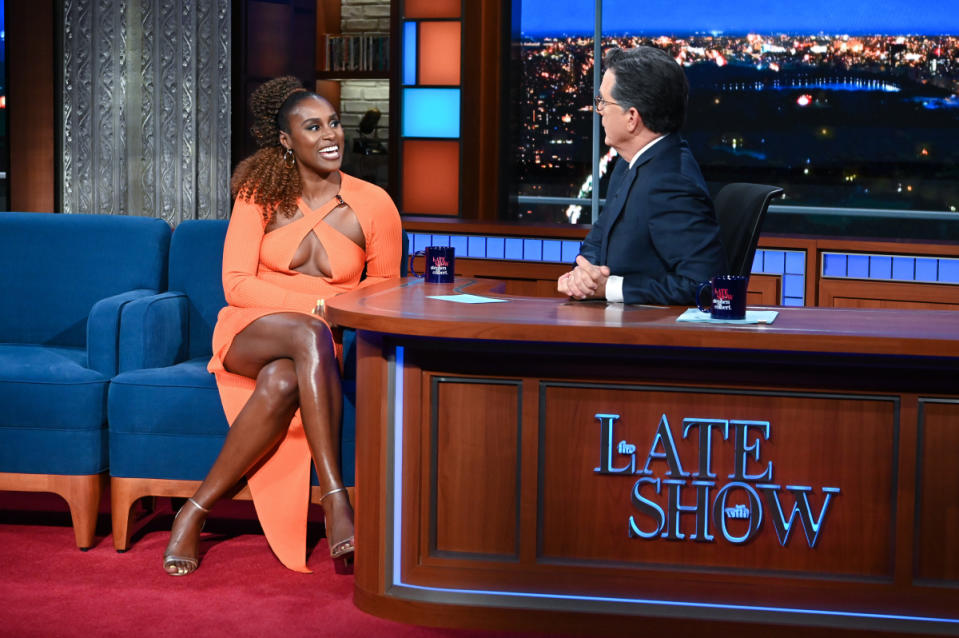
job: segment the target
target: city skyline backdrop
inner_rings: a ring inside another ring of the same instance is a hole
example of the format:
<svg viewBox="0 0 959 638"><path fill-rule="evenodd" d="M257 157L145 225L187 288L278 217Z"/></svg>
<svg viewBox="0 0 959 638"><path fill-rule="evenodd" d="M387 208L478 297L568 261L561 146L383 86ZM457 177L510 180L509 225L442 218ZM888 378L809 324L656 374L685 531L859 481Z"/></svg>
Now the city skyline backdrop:
<svg viewBox="0 0 959 638"><path fill-rule="evenodd" d="M782 11L770 10L774 5L758 0L740 0L734 3L714 0L689 0L679 3L674 0L603 0L603 34L678 34L720 32L727 34L763 33L828 34L959 35L959 0L924 3L920 6L909 0L807 0L782 6ZM524 36L538 36L552 34L593 34L594 19L594 0L521 0L521 31Z"/></svg>

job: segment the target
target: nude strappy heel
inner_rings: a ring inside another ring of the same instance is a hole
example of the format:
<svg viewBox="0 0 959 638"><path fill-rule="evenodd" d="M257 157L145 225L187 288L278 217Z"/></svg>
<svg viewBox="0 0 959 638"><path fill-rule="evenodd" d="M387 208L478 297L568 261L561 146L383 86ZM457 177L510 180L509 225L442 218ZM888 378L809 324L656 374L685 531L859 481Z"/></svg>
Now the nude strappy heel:
<svg viewBox="0 0 959 638"><path fill-rule="evenodd" d="M196 557L181 556L170 554L165 554L163 558L163 567L165 572L172 576L181 576L190 574L197 569L199 561ZM194 499L191 497L186 501L201 511L208 514L210 510L202 506ZM188 569L184 570L177 566L177 563L185 563ZM173 520L175 521L183 511L182 506ZM170 567L175 567L177 571L170 571Z"/></svg>
<svg viewBox="0 0 959 638"><path fill-rule="evenodd" d="M347 574L352 572L355 546L354 539L354 534L330 547L330 553L333 560L336 573ZM320 499L320 504L328 497L334 494L347 491L345 487L340 487L329 491L322 495Z"/></svg>

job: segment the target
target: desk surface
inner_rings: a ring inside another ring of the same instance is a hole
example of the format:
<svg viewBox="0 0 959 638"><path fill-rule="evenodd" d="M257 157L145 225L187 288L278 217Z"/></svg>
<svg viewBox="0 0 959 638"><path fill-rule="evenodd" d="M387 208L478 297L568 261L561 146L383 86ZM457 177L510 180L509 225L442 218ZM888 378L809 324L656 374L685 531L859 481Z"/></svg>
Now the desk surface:
<svg viewBox="0 0 959 638"><path fill-rule="evenodd" d="M959 312L949 311L873 309L775 308L780 313L772 325L751 325L678 323L676 319L686 307L639 306L571 301L560 298L519 297L502 294L502 283L491 280L460 278L453 284L426 284L420 279L408 278L379 284L327 300L327 316L335 323L353 328L391 334L460 339L573 343L617 344L635 346L738 349L959 358ZM464 304L429 298L429 296L465 293L508 299L508 303Z"/></svg>

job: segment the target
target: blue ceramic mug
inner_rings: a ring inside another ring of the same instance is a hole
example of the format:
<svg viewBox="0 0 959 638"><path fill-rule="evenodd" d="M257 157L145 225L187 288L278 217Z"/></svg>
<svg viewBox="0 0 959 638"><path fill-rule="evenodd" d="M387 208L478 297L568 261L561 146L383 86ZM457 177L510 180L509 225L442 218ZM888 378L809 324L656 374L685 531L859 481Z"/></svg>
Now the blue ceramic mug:
<svg viewBox="0 0 959 638"><path fill-rule="evenodd" d="M454 282L455 253L454 248L449 246L429 246L424 250L416 252L410 255L409 270L415 277L425 277L426 283L450 283ZM423 274L417 274L413 266L414 258L422 254L425 258L425 269Z"/></svg>
<svg viewBox="0 0 959 638"><path fill-rule="evenodd" d="M701 312L710 312L712 319L740 320L745 318L748 277L732 275L718 275L700 285L697 291L697 306ZM705 307L701 301L703 291L708 286L711 290L711 303L709 307Z"/></svg>

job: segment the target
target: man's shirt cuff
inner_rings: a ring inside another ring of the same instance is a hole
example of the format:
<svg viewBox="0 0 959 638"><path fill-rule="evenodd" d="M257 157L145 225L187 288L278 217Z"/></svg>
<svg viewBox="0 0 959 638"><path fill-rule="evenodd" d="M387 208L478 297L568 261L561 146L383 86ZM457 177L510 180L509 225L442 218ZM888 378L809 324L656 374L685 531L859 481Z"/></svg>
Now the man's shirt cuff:
<svg viewBox="0 0 959 638"><path fill-rule="evenodd" d="M606 283L605 294L607 301L614 302L624 302L623 291L623 276L610 275L608 278Z"/></svg>

